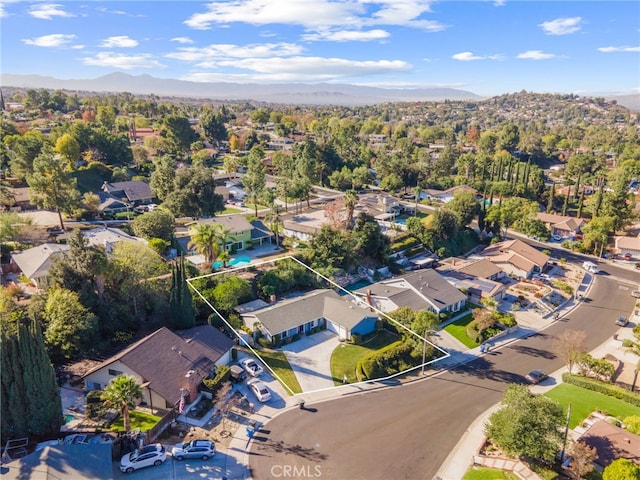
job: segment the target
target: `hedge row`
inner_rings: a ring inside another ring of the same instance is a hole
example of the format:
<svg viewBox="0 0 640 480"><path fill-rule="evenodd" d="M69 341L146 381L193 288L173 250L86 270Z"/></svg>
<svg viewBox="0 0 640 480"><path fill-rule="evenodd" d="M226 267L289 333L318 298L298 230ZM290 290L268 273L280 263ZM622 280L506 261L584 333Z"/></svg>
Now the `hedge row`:
<svg viewBox="0 0 640 480"><path fill-rule="evenodd" d="M391 244L390 249L393 253L408 249L419 244L419 240L412 236L405 236L407 237L397 239Z"/></svg>
<svg viewBox="0 0 640 480"><path fill-rule="evenodd" d="M356 368L357 377L361 380L379 378L385 377L409 368L412 363L411 353L413 350L413 345L408 342L396 341L376 352L358 361Z"/></svg>
<svg viewBox="0 0 640 480"><path fill-rule="evenodd" d="M612 397L619 399L627 403L640 407L640 394L631 391L619 386L600 381L596 379L586 377L578 375L571 375L568 373L564 373L562 377L564 383L572 384L582 388L594 391Z"/></svg>

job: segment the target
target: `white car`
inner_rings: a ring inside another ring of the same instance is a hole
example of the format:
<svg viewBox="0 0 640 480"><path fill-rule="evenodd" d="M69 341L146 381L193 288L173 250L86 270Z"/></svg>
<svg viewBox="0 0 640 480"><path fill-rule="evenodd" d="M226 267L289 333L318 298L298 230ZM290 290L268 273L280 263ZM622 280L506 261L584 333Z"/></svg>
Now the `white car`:
<svg viewBox="0 0 640 480"><path fill-rule="evenodd" d="M631 292L631 296L635 298L640 298L640 290L634 290Z"/></svg>
<svg viewBox="0 0 640 480"><path fill-rule="evenodd" d="M180 461L189 458L196 458L204 460L207 460L215 455L216 450L215 445L212 441L196 439L186 443L180 443L174 446L172 450L172 455L175 460Z"/></svg>
<svg viewBox="0 0 640 480"><path fill-rule="evenodd" d="M167 457L166 450L159 442L155 444L147 445L123 456L120 462L120 470L125 473L129 473L139 469L151 466L158 466L165 462Z"/></svg>
<svg viewBox="0 0 640 480"><path fill-rule="evenodd" d="M264 383L258 379L253 379L246 383L253 393L260 402L268 402L271 398L271 393Z"/></svg>
<svg viewBox="0 0 640 480"><path fill-rule="evenodd" d="M252 377L256 377L262 374L264 370L254 359L250 358L246 358L240 362L240 366Z"/></svg>

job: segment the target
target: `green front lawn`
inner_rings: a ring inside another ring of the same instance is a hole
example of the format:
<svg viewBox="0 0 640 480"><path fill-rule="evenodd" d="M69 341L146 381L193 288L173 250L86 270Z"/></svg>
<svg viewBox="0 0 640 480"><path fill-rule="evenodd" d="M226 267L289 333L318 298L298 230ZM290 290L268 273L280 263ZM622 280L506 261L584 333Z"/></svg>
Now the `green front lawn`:
<svg viewBox="0 0 640 480"><path fill-rule="evenodd" d="M277 379L287 387L295 394L303 392L296 377L284 353L280 351L268 350L260 350L259 353L260 357L264 360L275 373L277 375Z"/></svg>
<svg viewBox="0 0 640 480"><path fill-rule="evenodd" d="M452 323L451 323L444 327L444 329L462 343L469 348L474 348L480 345L466 335L466 328L469 323L473 321L473 317L471 313L468 314L464 316Z"/></svg>
<svg viewBox="0 0 640 480"><path fill-rule="evenodd" d="M513 472L509 471L490 468L484 467L471 467L466 473L462 480L517 480L518 478Z"/></svg>
<svg viewBox="0 0 640 480"><path fill-rule="evenodd" d="M217 215L226 215L243 213L245 211L236 208L230 207L225 206L224 210L220 212L216 212Z"/></svg>
<svg viewBox="0 0 640 480"><path fill-rule="evenodd" d="M347 383L353 383L358 381L355 375L356 365L359 360L366 357L376 350L386 346L397 340L398 336L385 330L382 330L373 334L369 337L360 345L341 344L333 351L330 362L331 373L335 384L339 385L343 384L344 377L345 373L347 377Z"/></svg>
<svg viewBox="0 0 640 480"><path fill-rule="evenodd" d="M138 429L143 432L149 430L153 427L160 421L161 417L156 416L151 414L134 410L129 412L131 427L131 429ZM122 415L120 415L111 425L109 428L114 431L124 431L124 427Z"/></svg>
<svg viewBox="0 0 640 480"><path fill-rule="evenodd" d="M561 384L544 394L548 397L563 405L566 411L568 404L571 404L571 411L570 428L574 428L578 425L594 411L599 410L622 420L627 416L640 415L640 408L627 403L621 400L596 392L573 385L567 384Z"/></svg>

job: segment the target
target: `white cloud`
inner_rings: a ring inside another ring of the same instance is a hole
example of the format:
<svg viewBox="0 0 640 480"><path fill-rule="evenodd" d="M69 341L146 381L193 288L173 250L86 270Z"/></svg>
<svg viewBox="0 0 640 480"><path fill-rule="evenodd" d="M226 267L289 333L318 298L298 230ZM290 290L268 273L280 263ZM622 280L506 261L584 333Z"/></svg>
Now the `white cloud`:
<svg viewBox="0 0 640 480"><path fill-rule="evenodd" d="M544 51L538 50L531 50L518 54L517 57L519 59L546 60L547 59L557 58L555 54L547 53L542 52Z"/></svg>
<svg viewBox="0 0 640 480"><path fill-rule="evenodd" d="M165 65L161 64L150 55L148 54L130 55L126 55L113 52L101 52L91 57L84 57L81 59L83 64L91 66L109 67L127 70L136 69L165 68Z"/></svg>
<svg viewBox="0 0 640 480"><path fill-rule="evenodd" d="M182 44L193 44L194 42L193 40L187 37L173 37L175 38L171 38L170 41L175 42Z"/></svg>
<svg viewBox="0 0 640 480"><path fill-rule="evenodd" d="M547 35L564 35L578 32L581 29L582 17L572 17L570 18L560 18L553 20L544 22L538 25L542 28Z"/></svg>
<svg viewBox="0 0 640 480"><path fill-rule="evenodd" d="M75 39L77 35L69 34L49 34L51 35L46 35L29 39L22 39L23 43L34 46L45 47L60 47L65 46Z"/></svg>
<svg viewBox="0 0 640 480"><path fill-rule="evenodd" d="M56 4L39 3L31 6L29 13L33 17L40 19L50 20L55 17L74 17L75 15L65 11L61 9L62 5Z"/></svg>
<svg viewBox="0 0 640 480"><path fill-rule="evenodd" d="M182 78L186 80L203 82L224 80L231 81L246 81L273 82L292 81L309 82L328 81L353 77L382 74L391 74L411 70L411 65L403 61L390 61L386 60L372 61L354 61L340 58L306 57L296 56L298 57L288 57L232 59L217 62L217 66L248 70L250 73L234 74L225 74L214 72L194 72Z"/></svg>
<svg viewBox="0 0 640 480"><path fill-rule="evenodd" d="M349 30L327 31L306 34L302 35L302 40L313 41L335 41L339 42L354 41L362 41L381 40L389 37L391 35L386 30L379 29L378 29L364 31L358 30Z"/></svg>
<svg viewBox="0 0 640 480"><path fill-rule="evenodd" d="M468 52L463 52L452 55L452 58L456 60L463 61L465 61L484 60L486 57L479 56L475 55L471 52L467 51Z"/></svg>
<svg viewBox="0 0 640 480"><path fill-rule="evenodd" d="M227 2L211 2L206 7L206 11L192 14L184 23L193 29L210 29L213 24L221 25L236 22L258 25L278 24L301 25L311 32L319 29L332 27L341 28L348 25L355 29L363 26L382 25L401 25L433 31L441 30L447 27L437 22L418 18L430 10L430 2L423 0L370 0L365 2L350 0L340 2L329 0L232 0Z"/></svg>
<svg viewBox="0 0 640 480"><path fill-rule="evenodd" d="M130 48L138 46L139 42L138 41L127 36L112 36L105 39L100 43L99 47L112 48Z"/></svg>
<svg viewBox="0 0 640 480"><path fill-rule="evenodd" d="M494 6L499 7L504 6L506 4L506 0L495 0L493 4Z"/></svg>
<svg viewBox="0 0 640 480"><path fill-rule="evenodd" d="M198 62L215 61L220 59L239 58L261 58L277 56L288 56L300 54L303 50L301 46L289 43L266 43L264 44L251 44L242 46L231 44L213 44L203 48L191 47L183 47L172 53L166 54L165 57L190 62Z"/></svg>
<svg viewBox="0 0 640 480"><path fill-rule="evenodd" d="M604 53L625 52L640 52L640 47L637 46L633 47L622 46L620 47L609 46L607 47L601 47L597 49L599 51Z"/></svg>

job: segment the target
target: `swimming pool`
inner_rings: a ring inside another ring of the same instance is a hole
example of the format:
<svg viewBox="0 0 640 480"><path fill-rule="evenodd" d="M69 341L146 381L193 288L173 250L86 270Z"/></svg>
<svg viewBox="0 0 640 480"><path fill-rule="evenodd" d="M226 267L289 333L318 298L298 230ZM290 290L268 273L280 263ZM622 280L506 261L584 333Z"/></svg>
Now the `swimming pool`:
<svg viewBox="0 0 640 480"><path fill-rule="evenodd" d="M235 267L239 267L246 266L250 264L252 259L247 256L241 256L233 258L228 262L227 261L227 266ZM217 261L214 263L214 267L216 270L223 267L223 262Z"/></svg>

